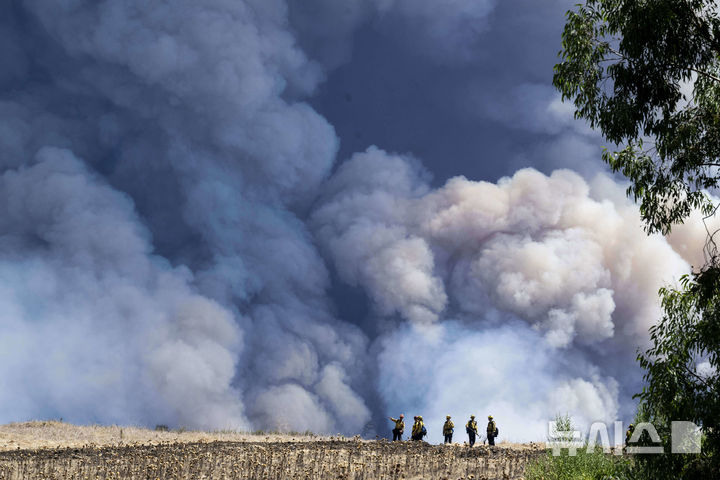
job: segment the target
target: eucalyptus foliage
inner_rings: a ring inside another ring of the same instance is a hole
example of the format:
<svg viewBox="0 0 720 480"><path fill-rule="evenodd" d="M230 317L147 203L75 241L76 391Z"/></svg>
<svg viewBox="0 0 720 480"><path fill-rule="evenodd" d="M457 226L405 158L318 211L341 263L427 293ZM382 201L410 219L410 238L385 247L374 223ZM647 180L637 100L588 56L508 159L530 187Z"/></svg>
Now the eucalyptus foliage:
<svg viewBox="0 0 720 480"><path fill-rule="evenodd" d="M717 188L720 175L720 9L716 2L705 0L588 0L568 13L562 39L561 62L556 65L553 81L565 100L571 100L576 107L575 118L584 119L614 147L604 150L603 157L613 170L623 174L631 181L627 194L637 200L648 232L668 233L675 224L683 222L695 208L710 217L719 208L707 192ZM714 478L720 470L720 261L713 231L708 230L704 265L700 265L676 287L661 290L664 317L650 330L652 347L637 357L645 372L646 386L640 394L639 420L655 423L666 451L671 451L670 421L689 420L703 428L702 455L649 455L636 457L637 478Z"/></svg>
<svg viewBox="0 0 720 480"><path fill-rule="evenodd" d="M682 279L680 289L661 289L664 314L662 320L650 330L653 347L637 357L645 372L646 385L639 397L641 402L637 420L650 422L655 425L666 452L670 452L672 440L670 425L673 420L691 421L702 428L702 452L698 454L638 456L636 463L641 474L637 477L650 479L673 478L714 478L720 471L720 357L720 296L716 277L713 281L714 289L687 276ZM710 269L704 274L717 273L718 269Z"/></svg>
<svg viewBox="0 0 720 480"><path fill-rule="evenodd" d="M704 0L589 0L568 14L562 40L561 62L556 65L553 82L564 98L572 100L576 107L576 117L584 119L618 149L605 150L604 159L615 171L621 172L632 182L628 193L641 204L641 212L649 231L667 232L697 207L708 215L715 207L703 190L717 187L720 156L720 20L715 2Z"/></svg>

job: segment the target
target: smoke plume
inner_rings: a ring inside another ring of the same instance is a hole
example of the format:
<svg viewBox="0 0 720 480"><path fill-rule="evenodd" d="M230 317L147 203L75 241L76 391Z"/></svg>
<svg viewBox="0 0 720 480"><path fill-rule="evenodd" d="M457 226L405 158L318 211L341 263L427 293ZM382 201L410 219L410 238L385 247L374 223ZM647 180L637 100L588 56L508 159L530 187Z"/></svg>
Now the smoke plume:
<svg viewBox="0 0 720 480"><path fill-rule="evenodd" d="M552 417L552 412L572 412L581 426L595 420L613 421L620 413L619 396L636 348L647 346L647 330L660 317L657 289L688 271L688 265L663 237L644 234L636 207L625 199L622 187L602 175L589 183L569 170L557 170L549 177L528 168L496 183L470 181L462 177L452 178L441 188L431 189L421 165L415 160L371 148L344 163L328 183L325 196L312 217L317 236L343 281L362 287L374 303L381 331L387 317L396 314L406 319L407 325L393 329L380 339L380 391L391 403L429 412L437 424L453 404L469 416L472 404L502 414L519 438L539 438L543 419ZM416 384L427 385L415 393L403 393Z"/></svg>
<svg viewBox="0 0 720 480"><path fill-rule="evenodd" d="M647 345L647 328L659 319L657 288L688 271L706 232L691 225L668 238L644 235L636 207L625 199L624 188L606 176L584 177L565 169L547 175L529 167L493 183L454 177L437 187L419 159L371 147L346 159L336 159L340 141L331 125L310 103L334 68L351 59L353 32L369 21L423 46L423 59L439 64L467 63L496 2L453 1L437 15L432 1L349 1L340 12L337 2L265 0L82 1L10 0L0 23L0 294L0 422L53 417L70 421L217 428L302 430L385 435L387 414L422 413L433 427L448 412L457 419L493 412L509 439L539 439L546 420L559 411L570 411L582 422L627 415L639 376L633 361L636 347ZM557 102L541 87L542 98L532 105L533 116L543 114L542 101ZM554 116L552 133L566 125ZM439 439L439 428L431 427L431 440ZM498 121L514 122L512 113Z"/></svg>

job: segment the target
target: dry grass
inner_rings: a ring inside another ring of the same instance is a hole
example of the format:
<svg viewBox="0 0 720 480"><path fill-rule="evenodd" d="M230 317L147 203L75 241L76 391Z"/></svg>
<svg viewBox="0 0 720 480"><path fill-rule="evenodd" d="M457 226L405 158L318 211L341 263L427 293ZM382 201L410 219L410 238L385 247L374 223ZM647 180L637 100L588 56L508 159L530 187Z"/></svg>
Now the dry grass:
<svg viewBox="0 0 720 480"><path fill-rule="evenodd" d="M137 427L103 426L79 426L57 421L35 421L33 422L15 423L0 425L0 451L8 450L90 446L151 445L163 443L192 443L218 441L227 442L286 442L316 440L328 440L332 437L310 436L304 434L252 433L229 431L214 432L173 430L169 431L160 431Z"/></svg>
<svg viewBox="0 0 720 480"><path fill-rule="evenodd" d="M229 432L160 432L136 428L122 428L123 436L121 443L119 427L78 427L58 422L35 422L0 426L0 480L42 479L46 480L75 479L129 480L168 479L186 480L195 479L305 479L309 480L432 479L458 480L521 479L527 462L545 453L542 445L500 445L491 449L481 445L471 449L461 445L429 445L422 442L397 442L277 435L258 435Z"/></svg>

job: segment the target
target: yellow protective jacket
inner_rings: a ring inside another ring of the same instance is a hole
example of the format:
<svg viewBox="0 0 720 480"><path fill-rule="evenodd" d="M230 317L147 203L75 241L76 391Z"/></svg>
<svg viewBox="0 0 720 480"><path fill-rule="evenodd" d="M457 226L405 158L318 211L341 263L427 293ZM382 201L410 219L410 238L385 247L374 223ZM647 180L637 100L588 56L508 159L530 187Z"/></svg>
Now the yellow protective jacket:
<svg viewBox="0 0 720 480"><path fill-rule="evenodd" d="M405 425L403 419L397 419L390 417L391 421L395 422L395 429L399 430L400 433L403 433Z"/></svg>
<svg viewBox="0 0 720 480"><path fill-rule="evenodd" d="M473 420L469 420L466 425L466 429L469 429L477 433L477 421Z"/></svg>
<svg viewBox="0 0 720 480"><path fill-rule="evenodd" d="M412 431L412 435L414 436L419 435L422 433L422 429L424 425L423 421L418 420L413 424Z"/></svg>
<svg viewBox="0 0 720 480"><path fill-rule="evenodd" d="M494 421L492 420L488 422L488 423L486 431L489 436L493 436L495 435L496 425Z"/></svg>
<svg viewBox="0 0 720 480"><path fill-rule="evenodd" d="M450 420L448 420L444 423L443 428L443 434L445 435L449 435L453 433L454 427L454 423Z"/></svg>

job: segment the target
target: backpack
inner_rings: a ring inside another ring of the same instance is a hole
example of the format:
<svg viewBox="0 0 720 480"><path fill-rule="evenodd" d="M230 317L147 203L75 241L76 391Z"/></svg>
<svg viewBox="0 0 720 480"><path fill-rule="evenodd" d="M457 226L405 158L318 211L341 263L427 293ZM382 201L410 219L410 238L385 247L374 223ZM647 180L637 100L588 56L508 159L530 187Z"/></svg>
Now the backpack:
<svg viewBox="0 0 720 480"><path fill-rule="evenodd" d="M499 434L499 430L496 426L494 433L494 437L497 437Z"/></svg>
<svg viewBox="0 0 720 480"><path fill-rule="evenodd" d="M427 431L424 425L423 426L421 432L421 436L425 436L427 435Z"/></svg>

